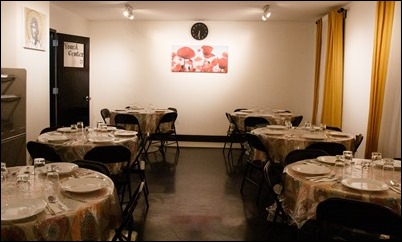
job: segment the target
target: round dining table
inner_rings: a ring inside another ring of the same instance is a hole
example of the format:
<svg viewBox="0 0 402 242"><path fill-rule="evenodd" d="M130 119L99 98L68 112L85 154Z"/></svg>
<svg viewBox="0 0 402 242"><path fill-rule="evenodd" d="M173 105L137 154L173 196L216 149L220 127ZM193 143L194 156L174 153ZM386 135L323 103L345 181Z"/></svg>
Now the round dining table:
<svg viewBox="0 0 402 242"><path fill-rule="evenodd" d="M291 121L296 115L292 113L285 110L275 109L265 109L267 110L259 109L261 110L253 109L243 109L245 110L241 110L234 112L230 113L234 119L239 130L244 132L246 131L244 123L244 120L248 117L262 117L266 119L270 124L275 125L284 125L286 120L287 120Z"/></svg>
<svg viewBox="0 0 402 242"><path fill-rule="evenodd" d="M373 165L367 170L362 169L361 165L353 166L351 173L346 174L343 167L334 166L335 157L328 156L324 156L317 159L302 160L285 166L283 176L284 180L283 185L283 205L286 212L289 215L299 228L309 219L315 218L315 211L319 202L331 197L339 197L365 201L382 205L388 207L401 215L401 198L400 191L401 173L400 168L394 171L383 171L379 165ZM399 185L400 188L392 187L390 180ZM357 164L361 163L364 159L353 158ZM365 161L370 163L370 160Z"/></svg>
<svg viewBox="0 0 402 242"><path fill-rule="evenodd" d="M2 181L1 188L1 239L5 241L88 241L107 240L121 222L122 216L121 208L115 187L111 179L99 172L77 167L70 163L57 163L65 168L60 172L60 189L52 194L58 200L52 204L48 198L49 184L46 178L46 172L38 174L32 174L33 166L20 166L10 167L7 176L6 181Z"/></svg>
<svg viewBox="0 0 402 242"><path fill-rule="evenodd" d="M283 162L290 151L297 149L304 149L312 143L321 142L333 142L343 144L347 150L352 150L355 136L349 133L337 132L329 130L322 130L314 129L314 130L297 127L289 129L281 125L268 125L265 127L257 128L251 131L251 133L258 135L269 152L270 159L276 162ZM255 152L255 156L261 156L260 152Z"/></svg>
<svg viewBox="0 0 402 242"><path fill-rule="evenodd" d="M159 123L159 122L163 115L169 112L174 112L171 110L162 108L154 109L146 109L138 107L131 107L124 109L120 109L111 111L110 122L113 125L115 125L114 117L118 114L129 114L134 116L138 119L142 133L145 134L151 134L155 132ZM129 130L129 127L125 128Z"/></svg>
<svg viewBox="0 0 402 242"><path fill-rule="evenodd" d="M72 131L70 127L64 127L57 130L58 131L47 132L38 136L37 141L48 144L54 148L64 162L72 162L76 160L81 160L88 151L97 146L108 145L122 145L127 147L131 153L131 160L134 161L137 155L139 148L138 138L135 132L122 130L118 130L114 127L108 127L108 130L104 132L95 130L89 131ZM121 167L126 164L118 163L111 163L107 165L113 174L119 173Z"/></svg>

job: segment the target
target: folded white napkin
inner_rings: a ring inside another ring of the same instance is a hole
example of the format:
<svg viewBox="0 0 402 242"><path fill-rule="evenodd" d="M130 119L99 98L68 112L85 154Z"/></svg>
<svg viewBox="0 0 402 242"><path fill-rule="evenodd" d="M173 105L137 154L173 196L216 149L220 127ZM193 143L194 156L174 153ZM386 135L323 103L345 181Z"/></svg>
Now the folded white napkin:
<svg viewBox="0 0 402 242"><path fill-rule="evenodd" d="M56 214L61 213L69 210L69 209L64 203L59 200L58 202L54 203L48 202L47 200L47 209L45 209L46 214L53 214L52 212L53 210L54 214ZM50 211L51 209L52 211Z"/></svg>

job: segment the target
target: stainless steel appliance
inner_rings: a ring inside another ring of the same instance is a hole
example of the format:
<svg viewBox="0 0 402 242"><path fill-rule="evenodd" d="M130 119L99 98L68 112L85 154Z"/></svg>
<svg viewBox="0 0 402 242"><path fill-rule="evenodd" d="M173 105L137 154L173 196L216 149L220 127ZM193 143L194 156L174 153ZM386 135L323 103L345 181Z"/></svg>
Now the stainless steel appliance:
<svg viewBox="0 0 402 242"><path fill-rule="evenodd" d="M26 165L26 70L19 68L1 68L1 162L6 162L7 166Z"/></svg>

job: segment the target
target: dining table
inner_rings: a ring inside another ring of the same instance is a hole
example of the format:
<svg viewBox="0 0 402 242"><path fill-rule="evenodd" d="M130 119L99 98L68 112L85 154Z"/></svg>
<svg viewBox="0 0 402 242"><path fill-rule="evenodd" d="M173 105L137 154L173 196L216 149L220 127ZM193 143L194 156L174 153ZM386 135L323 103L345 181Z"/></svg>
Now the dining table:
<svg viewBox="0 0 402 242"><path fill-rule="evenodd" d="M285 210L299 228L309 219L314 219L316 208L319 202L331 197L339 197L370 202L385 206L401 214L401 181L400 160L394 171L383 171L381 168L381 163L374 163L368 160L357 158L352 158L356 164L349 167L335 166L335 156L321 156L316 159L308 159L295 162L288 165L284 168L283 179L283 184L282 203ZM346 173L344 169L351 169L351 173ZM361 165L365 163L370 165L366 166Z"/></svg>
<svg viewBox="0 0 402 242"><path fill-rule="evenodd" d="M73 163L57 162L59 177L59 185L57 189L50 192L50 184L47 176L46 167L34 170L33 166L21 166L9 167L6 180L1 182L1 240L8 241L92 241L107 240L122 221L122 211L113 181L108 176L95 171L79 167Z"/></svg>
<svg viewBox="0 0 402 242"><path fill-rule="evenodd" d="M287 110L279 109L274 109L268 108L270 109L244 109L233 112L231 114L234 119L239 130L246 133L246 129L244 124L244 120L248 117L252 116L253 117L262 117L266 119L272 125L284 125L286 120L291 121L294 117L298 116L297 115Z"/></svg>
<svg viewBox="0 0 402 242"><path fill-rule="evenodd" d="M96 146L109 145L122 145L127 147L131 153L131 160L134 161L139 150L139 144L137 134L135 131L121 130L111 126L107 126L105 130L98 130L97 128L86 130L79 130L71 129L71 127L62 127L54 131L44 133L39 135L37 139L38 141L49 145L54 148L61 158L63 162L72 162L75 160L82 160L87 152ZM112 174L116 174L120 172L122 167L127 164L121 163L109 163L107 165L111 171Z"/></svg>
<svg viewBox="0 0 402 242"><path fill-rule="evenodd" d="M258 135L269 152L270 160L277 162L283 162L290 151L297 149L304 149L314 142L333 142L343 144L347 150L353 150L353 143L355 136L349 133L327 130L323 130L314 127L312 128L296 127L288 128L282 125L267 125L267 126L254 129L251 133ZM254 155L261 158L258 159L268 159L265 157L261 157L261 152L255 152Z"/></svg>
<svg viewBox="0 0 402 242"><path fill-rule="evenodd" d="M117 114L129 114L134 116L138 119L142 133L145 134L153 134L156 130L160 120L165 113L171 112L175 112L171 110L166 108L147 108L136 106L127 106L126 108L111 110L110 122L111 126L116 124L114 119ZM131 129L128 126L127 129Z"/></svg>

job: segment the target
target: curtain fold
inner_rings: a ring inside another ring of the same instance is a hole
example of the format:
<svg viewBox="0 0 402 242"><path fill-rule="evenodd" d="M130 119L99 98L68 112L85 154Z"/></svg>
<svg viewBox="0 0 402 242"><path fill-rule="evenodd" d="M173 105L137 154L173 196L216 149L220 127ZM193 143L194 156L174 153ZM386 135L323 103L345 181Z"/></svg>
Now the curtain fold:
<svg viewBox="0 0 402 242"><path fill-rule="evenodd" d="M387 75L389 55L390 46L392 31L394 13L395 3L394 1L378 1L377 4L374 42L372 66L371 82L370 101L366 143L365 156L367 158L371 157L372 152L377 151L383 107L384 93Z"/></svg>
<svg viewBox="0 0 402 242"><path fill-rule="evenodd" d="M320 72L321 56L322 36L322 18L320 18L316 23L317 27L316 28L316 47L315 64L315 68L314 87L313 108L312 120L312 124L317 124L317 113L318 109L319 93L319 88Z"/></svg>
<svg viewBox="0 0 402 242"><path fill-rule="evenodd" d="M343 85L344 41L344 19L346 11L341 9L331 11L328 15L327 47L324 86L323 105L322 107L321 122L331 126L342 127L342 116L343 94Z"/></svg>

